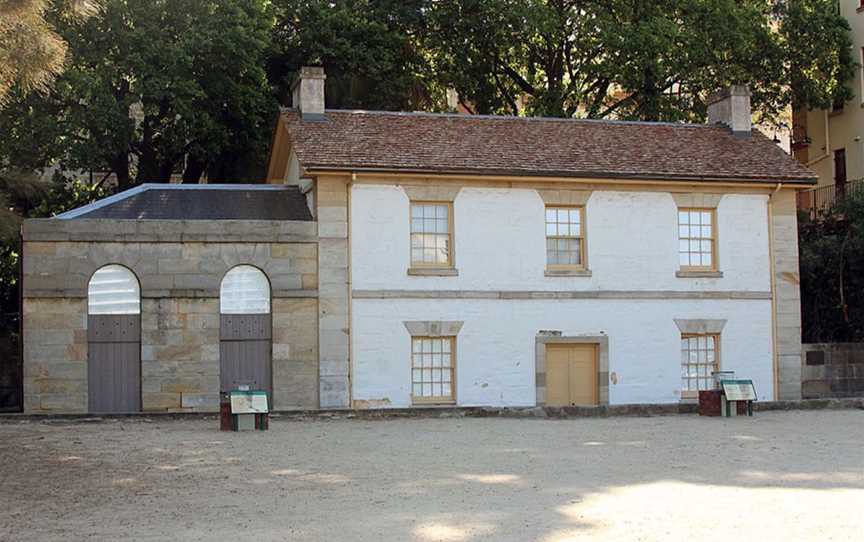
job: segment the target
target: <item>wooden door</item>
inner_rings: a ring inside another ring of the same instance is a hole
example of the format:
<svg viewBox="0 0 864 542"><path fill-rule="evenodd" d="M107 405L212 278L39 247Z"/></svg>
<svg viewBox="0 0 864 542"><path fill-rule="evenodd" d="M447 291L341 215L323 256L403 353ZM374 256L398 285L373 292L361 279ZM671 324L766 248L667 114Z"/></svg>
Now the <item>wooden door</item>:
<svg viewBox="0 0 864 542"><path fill-rule="evenodd" d="M596 346L592 344L561 344L559 345L547 345L546 352L546 406L556 406L597 405L597 357Z"/></svg>
<svg viewBox="0 0 864 542"><path fill-rule="evenodd" d="M88 320L88 409L93 413L124 413L139 412L141 408L140 321L140 314L108 314L104 315L89 315Z"/></svg>
<svg viewBox="0 0 864 542"><path fill-rule="evenodd" d="M842 199L845 195L845 191L847 179L845 149L841 149L834 151L834 172L835 194L837 199Z"/></svg>
<svg viewBox="0 0 864 542"><path fill-rule="evenodd" d="M223 314L221 318L220 365L220 391L225 392L237 389L241 386L249 386L249 389L266 391L270 394L272 387L272 371L271 316L267 314Z"/></svg>

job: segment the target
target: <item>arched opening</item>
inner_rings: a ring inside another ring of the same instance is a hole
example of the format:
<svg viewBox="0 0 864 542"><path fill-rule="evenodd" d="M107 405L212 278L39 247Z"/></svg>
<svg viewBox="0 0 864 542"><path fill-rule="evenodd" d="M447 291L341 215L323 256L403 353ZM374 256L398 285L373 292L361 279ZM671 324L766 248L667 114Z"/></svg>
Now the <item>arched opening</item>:
<svg viewBox="0 0 864 542"><path fill-rule="evenodd" d="M228 271L222 281L220 289L220 391L224 393L245 387L251 390L262 390L267 392L272 406L272 331L270 282L262 270L250 265L238 265Z"/></svg>
<svg viewBox="0 0 864 542"><path fill-rule="evenodd" d="M120 265L111 264L102 267L93 274L88 284L88 409L94 413L120 413L137 412L141 410L141 375L140 316L141 312L140 287L137 277L130 269Z"/></svg>

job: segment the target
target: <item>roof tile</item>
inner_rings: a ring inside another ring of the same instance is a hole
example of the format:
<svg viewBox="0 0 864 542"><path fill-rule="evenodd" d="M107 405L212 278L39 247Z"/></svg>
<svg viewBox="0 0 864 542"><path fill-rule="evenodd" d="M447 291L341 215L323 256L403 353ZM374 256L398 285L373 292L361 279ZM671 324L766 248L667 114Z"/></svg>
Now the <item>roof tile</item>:
<svg viewBox="0 0 864 542"><path fill-rule="evenodd" d="M757 130L748 138L735 137L726 127L693 124L634 122L468 115L327 110L324 120L304 121L296 110L286 109L282 114L298 159L307 170L325 169L406 171L500 175L556 176L589 178L604 177L681 180L726 180L772 182L815 182L815 174L800 164Z"/></svg>

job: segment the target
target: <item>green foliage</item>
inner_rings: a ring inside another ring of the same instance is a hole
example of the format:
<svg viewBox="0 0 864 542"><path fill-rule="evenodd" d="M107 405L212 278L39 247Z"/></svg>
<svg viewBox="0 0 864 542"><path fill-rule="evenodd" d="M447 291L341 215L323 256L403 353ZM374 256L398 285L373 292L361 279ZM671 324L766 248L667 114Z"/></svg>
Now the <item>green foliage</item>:
<svg viewBox="0 0 864 542"><path fill-rule="evenodd" d="M58 173L50 183L33 174L13 173L0 174L0 202L4 202L4 207L0 212L0 314L17 312L18 308L18 261L20 252L19 231L22 218L46 218L85 205L108 195L108 191L98 183L90 183L79 180L68 180Z"/></svg>
<svg viewBox="0 0 864 542"><path fill-rule="evenodd" d="M24 93L35 91L47 92L52 81L62 72L68 45L57 33L47 17L49 8L65 20L80 21L95 14L99 8L98 2L91 0L1 0L0 5L0 106L6 102L13 88Z"/></svg>
<svg viewBox="0 0 864 542"><path fill-rule="evenodd" d="M795 107L809 107L815 109L829 109L833 104L851 99L852 93L846 84L854 77L855 65L852 55L852 42L849 24L841 15L836 0L775 0L774 13L779 23L779 40L786 53L784 59L784 81L789 81L784 99Z"/></svg>
<svg viewBox="0 0 864 542"><path fill-rule="evenodd" d="M66 170L114 172L122 189L136 183L167 181L173 173L182 173L184 180L196 183L205 170L213 180L252 181L261 179L276 109L264 68L273 21L266 0L191 0L183 3L164 0L106 0L103 15L81 24L71 24L58 17L54 24L69 46L69 61L65 72L57 79L50 94L21 96L0 114L0 131L11 135L0 147L0 157L6 156L17 167L39 167L58 163Z"/></svg>
<svg viewBox="0 0 864 542"><path fill-rule="evenodd" d="M333 108L361 108L383 110L435 109L444 94L435 85L419 39L426 27L425 12L428 0L345 0L333 2L322 0L276 0L277 21L274 33L274 54L269 63L269 73L282 103L290 103L290 86L299 68L305 65L319 65L324 67L327 75L327 106Z"/></svg>
<svg viewBox="0 0 864 542"><path fill-rule="evenodd" d="M856 195L845 199L833 208L814 219L804 215L799 222L799 240L802 301L802 325L804 342L855 342L864 341L864 196Z"/></svg>
<svg viewBox="0 0 864 542"><path fill-rule="evenodd" d="M704 120L707 94L735 82L751 85L754 109L770 120L792 102L820 107L849 95L845 85L854 70L846 21L838 14L832 0L604 0L459 0L431 3L426 41L435 72L442 84L453 87L481 113L517 112L520 100L527 97L527 115L607 117L648 120Z"/></svg>

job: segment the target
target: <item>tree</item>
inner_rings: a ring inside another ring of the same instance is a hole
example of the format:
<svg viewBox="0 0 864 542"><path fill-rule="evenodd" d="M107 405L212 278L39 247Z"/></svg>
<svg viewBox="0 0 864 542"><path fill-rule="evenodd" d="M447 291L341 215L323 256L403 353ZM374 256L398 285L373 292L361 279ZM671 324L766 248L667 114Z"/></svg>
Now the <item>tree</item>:
<svg viewBox="0 0 864 542"><path fill-rule="evenodd" d="M859 342L864 340L864 196L858 192L841 200L838 204L815 217L803 216L799 218L799 239L802 312L802 329L804 342Z"/></svg>
<svg viewBox="0 0 864 542"><path fill-rule="evenodd" d="M0 105L4 104L11 89L16 86L24 93L36 90L45 92L54 78L62 72L66 56L67 44L48 21L46 15L50 8L67 20L79 21L91 16L98 11L98 3L91 0L4 0L0 4Z"/></svg>
<svg viewBox="0 0 864 542"><path fill-rule="evenodd" d="M425 29L427 0L341 0L333 2L324 0L277 0L277 22L273 35L274 53L269 64L270 76L283 103L290 103L290 86L298 69L304 65L319 65L324 67L327 75L327 107L390 110L434 109L440 106L443 92L434 85L419 37Z"/></svg>
<svg viewBox="0 0 864 542"><path fill-rule="evenodd" d="M459 0L432 4L426 44L441 83L452 87L480 113L519 112L524 101L527 115L607 117L648 120L704 120L706 96L713 91L735 82L751 85L754 109L770 119L796 99L817 105L845 95L844 84L853 66L849 52L848 25L828 0L570 0Z"/></svg>
<svg viewBox="0 0 864 542"><path fill-rule="evenodd" d="M197 182L204 172L213 180L249 181L261 178L276 108L263 68L273 21L265 0L192 0L180 3L163 0L106 0L103 16L79 25L66 24L58 16L55 26L69 44L69 64L48 95L20 96L0 114L0 131L14 135L0 145L0 159L5 156L16 167L33 167L59 164L64 171L97 171L116 175L120 190L141 182L165 182L175 173L182 174L184 182Z"/></svg>
<svg viewBox="0 0 864 542"><path fill-rule="evenodd" d="M785 101L791 103L794 108L807 107L814 109L829 109L838 102L842 103L853 96L847 85L854 75L855 63L852 57L852 42L849 24L839 11L839 4L833 0L777 0L774 4L774 15L779 24L779 39L785 51L785 80L790 82L786 89L787 93Z"/></svg>

